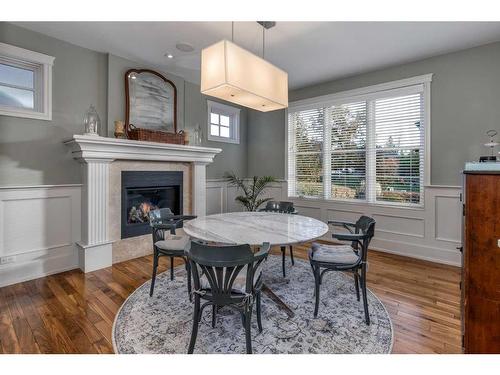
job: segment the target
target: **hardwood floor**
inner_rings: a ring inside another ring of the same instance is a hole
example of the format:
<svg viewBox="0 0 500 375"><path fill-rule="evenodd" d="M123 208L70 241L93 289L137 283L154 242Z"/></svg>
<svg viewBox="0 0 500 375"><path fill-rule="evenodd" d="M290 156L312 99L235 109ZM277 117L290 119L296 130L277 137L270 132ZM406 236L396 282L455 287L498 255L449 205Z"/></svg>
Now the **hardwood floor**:
<svg viewBox="0 0 500 375"><path fill-rule="evenodd" d="M7 353L112 353L111 332L114 317L120 306L130 293L151 277L152 256L148 256L116 264L112 267L86 274L76 270L0 288L0 352ZM384 303L391 317L394 327L394 344L393 353L461 353L459 268L422 261L379 252L371 251L369 255L368 286ZM297 257L306 258L307 245L294 247L294 253ZM168 260L163 257L160 261L160 271L167 270ZM272 249L277 255L280 249Z"/></svg>

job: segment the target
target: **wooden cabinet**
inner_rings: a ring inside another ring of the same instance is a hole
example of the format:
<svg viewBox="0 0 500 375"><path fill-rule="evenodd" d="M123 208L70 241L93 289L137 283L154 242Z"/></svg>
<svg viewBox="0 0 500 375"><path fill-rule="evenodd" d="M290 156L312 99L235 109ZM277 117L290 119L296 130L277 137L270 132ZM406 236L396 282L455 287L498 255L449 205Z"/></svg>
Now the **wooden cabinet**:
<svg viewBox="0 0 500 375"><path fill-rule="evenodd" d="M462 293L464 348L465 353L500 353L500 190L500 172L464 172L465 176L464 203L464 247Z"/></svg>

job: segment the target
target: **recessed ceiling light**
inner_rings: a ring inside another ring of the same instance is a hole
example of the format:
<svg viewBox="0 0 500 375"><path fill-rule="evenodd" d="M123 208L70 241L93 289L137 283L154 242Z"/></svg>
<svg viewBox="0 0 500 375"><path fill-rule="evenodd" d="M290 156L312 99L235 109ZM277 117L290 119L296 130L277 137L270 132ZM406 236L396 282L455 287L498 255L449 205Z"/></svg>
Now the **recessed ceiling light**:
<svg viewBox="0 0 500 375"><path fill-rule="evenodd" d="M176 48L180 51L185 52L190 52L194 51L194 47L190 44L186 42L179 42L176 44Z"/></svg>
<svg viewBox="0 0 500 375"><path fill-rule="evenodd" d="M173 59L174 56L170 53L167 53L165 56L170 59Z"/></svg>

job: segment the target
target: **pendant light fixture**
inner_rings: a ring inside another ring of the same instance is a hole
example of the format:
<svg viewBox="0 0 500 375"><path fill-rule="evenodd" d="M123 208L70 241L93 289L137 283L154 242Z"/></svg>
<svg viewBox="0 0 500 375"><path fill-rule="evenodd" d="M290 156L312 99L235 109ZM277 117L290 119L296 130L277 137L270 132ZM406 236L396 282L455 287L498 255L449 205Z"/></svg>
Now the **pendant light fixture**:
<svg viewBox="0 0 500 375"><path fill-rule="evenodd" d="M234 23L232 23L232 41L223 40L202 50L201 57L201 93L263 112L281 109L288 107L288 74L265 60L265 30L275 26L276 22L258 22L262 27L263 36L262 47L262 57L257 56L233 43L234 35Z"/></svg>

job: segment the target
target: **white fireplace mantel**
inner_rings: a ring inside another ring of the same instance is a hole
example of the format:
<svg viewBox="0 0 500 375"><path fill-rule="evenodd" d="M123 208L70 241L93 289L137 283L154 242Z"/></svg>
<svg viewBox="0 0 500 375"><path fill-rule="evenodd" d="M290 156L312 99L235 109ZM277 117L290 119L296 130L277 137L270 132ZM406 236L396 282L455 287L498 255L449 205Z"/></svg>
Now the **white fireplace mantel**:
<svg viewBox="0 0 500 375"><path fill-rule="evenodd" d="M96 136L82 135L75 135L71 138L63 143L71 147L73 155L75 159L82 159L86 161L92 159L107 160L111 161L119 159L125 160L161 161L194 162L207 164L211 163L216 155L222 151L221 149L195 146L191 146L163 143L138 141L125 139L119 139Z"/></svg>
<svg viewBox="0 0 500 375"><path fill-rule="evenodd" d="M212 148L130 140L84 135L75 135L70 139L64 142L71 149L73 157L83 163L82 220L82 241L78 244L80 248L79 257L80 268L84 271L88 272L112 265L112 242L109 238L108 212L109 208L109 164L115 160L184 162L193 163L192 174L192 199L193 215L204 216L206 212L206 165L212 162L215 156L223 150L216 148Z"/></svg>

